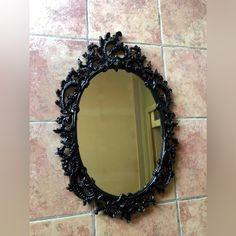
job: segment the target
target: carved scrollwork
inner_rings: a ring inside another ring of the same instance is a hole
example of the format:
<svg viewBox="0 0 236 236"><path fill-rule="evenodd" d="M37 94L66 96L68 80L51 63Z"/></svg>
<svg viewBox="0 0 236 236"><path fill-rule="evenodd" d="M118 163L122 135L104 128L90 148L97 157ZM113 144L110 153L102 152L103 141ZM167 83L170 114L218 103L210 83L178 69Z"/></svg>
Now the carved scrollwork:
<svg viewBox="0 0 236 236"><path fill-rule="evenodd" d="M142 53L140 47L137 46L129 47L121 41L122 36L121 31L112 36L108 32L104 38L100 37L98 45L92 43L88 45L88 50L83 55L85 63L78 59L78 67L76 71L73 67L64 81L61 82L61 88L56 91L58 99L56 103L60 108L61 115L56 120L59 126L54 131L60 135L62 146L57 149L57 153L60 157L64 174L69 177L68 190L74 192L77 196L83 200L84 204L94 202L96 206L95 214L102 210L106 214L112 217L120 217L130 221L132 213L144 211L149 205L155 203L155 191L159 193L163 191L174 175L173 166L176 155L176 147L178 142L174 135L174 128L177 124L175 121L175 115L170 109L172 101L171 90L166 82L157 70L153 71L151 63L146 61L146 57ZM156 108L160 114L162 134L162 148L159 161L158 161L152 177L148 184L145 185L143 189L135 193L123 194L119 196L115 196L103 191L96 185L94 180L88 175L86 167L82 164L77 137L76 125L77 117L79 110L79 102L85 88L88 88L90 82L98 73L107 71L109 69L117 70L122 69L135 74L143 80L145 86L149 88L156 102Z"/></svg>

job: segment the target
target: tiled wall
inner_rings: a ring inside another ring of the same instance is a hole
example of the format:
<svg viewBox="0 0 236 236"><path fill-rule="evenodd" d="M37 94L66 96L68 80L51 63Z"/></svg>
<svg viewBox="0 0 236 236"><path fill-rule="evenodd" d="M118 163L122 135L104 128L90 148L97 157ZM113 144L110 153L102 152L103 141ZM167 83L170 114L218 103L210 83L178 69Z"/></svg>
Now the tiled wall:
<svg viewBox="0 0 236 236"><path fill-rule="evenodd" d="M44 236L95 235L118 235L201 236L206 236L206 98L206 0L200 0L98 0L94 1L90 0L30 0L30 59L31 81L30 106L30 235ZM174 94L175 104L174 109L179 121L179 128L177 132L180 143L176 165L176 176L171 183L165 194L159 197L160 203L156 206L150 207L141 217L137 217L129 224L118 219L111 219L103 215L94 215L90 206L84 206L76 196L65 189L69 179L63 175L58 157L54 154L59 142L58 136L51 131L56 125L54 121L59 114L59 110L54 103L56 99L55 92L71 67L76 67L76 59L83 54L89 41L97 40L100 35L104 35L108 31L114 33L119 30L123 32L125 42L130 45L135 44L139 45L144 53L160 71L169 82Z"/></svg>

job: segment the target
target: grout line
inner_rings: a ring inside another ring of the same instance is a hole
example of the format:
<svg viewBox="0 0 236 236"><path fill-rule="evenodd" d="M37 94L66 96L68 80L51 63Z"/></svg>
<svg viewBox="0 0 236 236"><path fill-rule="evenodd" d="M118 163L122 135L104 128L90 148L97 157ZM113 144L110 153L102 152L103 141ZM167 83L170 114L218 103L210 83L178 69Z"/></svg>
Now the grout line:
<svg viewBox="0 0 236 236"><path fill-rule="evenodd" d="M93 225L93 235L96 236L96 217L94 211L92 215Z"/></svg>
<svg viewBox="0 0 236 236"><path fill-rule="evenodd" d="M54 216L42 217L30 219L29 223L34 222L36 222L54 220L59 220L63 219L79 217L88 216L92 216L92 218L94 229L94 235L96 235L96 220L95 213L92 211L88 211L90 212L77 213L73 214L59 215ZM183 201L198 200L205 199L208 197L205 195L200 195L198 196L182 198L178 198L170 200L166 200L157 202L158 205L162 205L170 203L175 203L173 202L179 203L179 201ZM176 191L176 187L175 190ZM176 194L178 193L174 193Z"/></svg>
<svg viewBox="0 0 236 236"><path fill-rule="evenodd" d="M205 120L208 118L203 116L203 117L198 116L200 117L177 117L174 119L179 120L198 120L202 119ZM40 120L42 121L38 120L29 120L29 123L58 123L54 120Z"/></svg>
<svg viewBox="0 0 236 236"><path fill-rule="evenodd" d="M85 212L83 213L72 214L62 215L53 216L43 217L35 218L30 220L30 222L35 222L54 220L58 220L70 218L80 217L87 216L91 216L92 213L90 212Z"/></svg>
<svg viewBox="0 0 236 236"><path fill-rule="evenodd" d="M195 49L200 50L207 50L207 48L203 47L197 47L191 46L179 45L175 45L163 44L163 47L173 48L171 47L175 48L190 49L194 49L197 50Z"/></svg>
<svg viewBox="0 0 236 236"><path fill-rule="evenodd" d="M169 203L173 203L179 201L188 201L193 200L204 199L208 197L205 195L199 195L199 196L183 197L184 198L179 197L181 198L176 197L175 199L165 200L163 200L157 201L157 204L160 205Z"/></svg>
<svg viewBox="0 0 236 236"><path fill-rule="evenodd" d="M46 120L42 121L34 120L30 120L29 123L40 123L38 124L43 123L58 123L54 120Z"/></svg>
<svg viewBox="0 0 236 236"><path fill-rule="evenodd" d="M198 195L200 196L190 197L183 198L179 198L176 200L180 202L181 201L182 202L183 201L198 200L206 199L207 197L207 195Z"/></svg>
<svg viewBox="0 0 236 236"><path fill-rule="evenodd" d="M160 44L150 43L140 42L130 41L122 40L123 43L129 45L136 45L134 44L149 46L158 47L162 46ZM89 41L94 41L98 43L99 43L99 39L97 38L89 38L88 37Z"/></svg>
<svg viewBox="0 0 236 236"><path fill-rule="evenodd" d="M164 72L165 80L167 81L168 80L168 76L166 62L165 52L163 46L161 47L162 49L160 50L162 50L163 64Z"/></svg>
<svg viewBox="0 0 236 236"><path fill-rule="evenodd" d="M89 3L88 5L88 0L86 0L86 19L87 31L86 35L87 45L89 44L89 40L88 38L89 36L88 37L89 33L89 26L88 21L89 23L88 12L88 7Z"/></svg>
<svg viewBox="0 0 236 236"><path fill-rule="evenodd" d="M171 47L176 48L191 49L200 50L207 50L207 48L199 47L190 46L178 45L161 44L149 43L142 42L128 41L123 40L123 44L124 43L128 45L135 45L135 44L147 46L162 47L173 48ZM96 38L89 38L90 41L98 41L98 39Z"/></svg>
<svg viewBox="0 0 236 236"><path fill-rule="evenodd" d="M161 16L161 11L160 0L157 0L158 10L158 16L160 27L160 36L161 46L165 45L164 44L163 35L163 26Z"/></svg>
<svg viewBox="0 0 236 236"><path fill-rule="evenodd" d="M179 236L182 236L182 227L180 214L179 201L176 202L177 215L178 229Z"/></svg>
<svg viewBox="0 0 236 236"><path fill-rule="evenodd" d="M51 35L43 34L39 34L33 33L29 35L31 36L35 36L45 38L59 39L63 40L67 40L80 41L85 41L88 39L86 38L81 37L65 36Z"/></svg>
<svg viewBox="0 0 236 236"><path fill-rule="evenodd" d="M167 75L166 64L165 55L163 47L164 42L163 33L163 27L161 15L161 11L160 0L157 0L158 16L160 28L160 38L161 46L160 44L161 50L161 55L163 67L164 79L167 80Z"/></svg>
<svg viewBox="0 0 236 236"><path fill-rule="evenodd" d="M176 180L176 176L174 176L174 187L175 199L177 199L177 189Z"/></svg>
<svg viewBox="0 0 236 236"><path fill-rule="evenodd" d="M173 186L175 186L174 191L175 191L176 205L176 209L177 215L176 213L177 219L178 231L178 235L181 236L182 236L181 220L180 219L179 203L177 199L178 199L177 187L176 182L176 177L175 175L174 181L175 185Z"/></svg>
<svg viewBox="0 0 236 236"><path fill-rule="evenodd" d="M157 205L161 205L170 203L174 203L178 200L174 199L169 199L171 200L163 200L157 201Z"/></svg>
<svg viewBox="0 0 236 236"><path fill-rule="evenodd" d="M89 38L88 33L88 28L87 30L87 36L84 38L85 37L68 36L64 36L45 34L31 33L30 36L35 36L45 38L49 38L65 40L82 41L87 41L85 40L92 41L98 41L98 38ZM151 43L139 42L135 42L129 41L129 42L124 40L123 42L129 45L137 44L141 45L152 46L162 47L171 48L177 48L188 49L203 50L207 50L207 48L201 47L197 47L180 45L176 45L160 44ZM89 20L88 21L89 23Z"/></svg>
<svg viewBox="0 0 236 236"><path fill-rule="evenodd" d="M98 40L93 39L95 40L89 39L89 43L93 43L91 42L96 43L97 43L98 46L99 44L99 40L97 39Z"/></svg>
<svg viewBox="0 0 236 236"><path fill-rule="evenodd" d="M138 42L126 41L124 40L123 42L128 45L135 45L135 44L147 46L161 47L161 44L149 43L142 42Z"/></svg>
<svg viewBox="0 0 236 236"><path fill-rule="evenodd" d="M176 216L178 231L178 235L181 236L182 236L181 225L180 220L180 216L178 208L178 200L176 200ZM179 198L178 197L177 190L176 180L176 176L174 176L174 185L175 199Z"/></svg>
<svg viewBox="0 0 236 236"><path fill-rule="evenodd" d="M92 231L93 229L92 234L94 236L96 236L96 223L94 222L96 222L94 210L95 208L95 203L93 200L91 204L92 219Z"/></svg>
<svg viewBox="0 0 236 236"><path fill-rule="evenodd" d="M206 117L176 117L177 120L191 120L200 119L204 119L204 120L208 118Z"/></svg>

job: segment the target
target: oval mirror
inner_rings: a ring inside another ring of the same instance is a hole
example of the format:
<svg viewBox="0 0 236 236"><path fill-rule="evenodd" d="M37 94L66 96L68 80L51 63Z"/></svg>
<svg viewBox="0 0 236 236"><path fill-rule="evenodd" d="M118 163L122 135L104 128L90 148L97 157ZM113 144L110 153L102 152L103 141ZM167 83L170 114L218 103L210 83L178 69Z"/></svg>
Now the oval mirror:
<svg viewBox="0 0 236 236"><path fill-rule="evenodd" d="M61 115L56 119L60 127L54 131L60 134L62 146L57 149L57 153L61 158L62 166L65 175L69 176L68 190L73 192L83 200L84 204L93 202L96 206L95 213L102 211L112 217L120 217L130 221L132 213L144 211L149 205L155 203L155 194L163 191L174 175L173 166L176 154L177 140L174 136L174 128L176 124L174 120L174 114L170 109L171 101L171 90L157 70L153 71L150 61L147 63L145 57L138 46L129 47L121 42L121 31L112 36L108 32L104 38L100 37L99 46L92 43L88 46L88 52L84 53L85 63L78 59L78 70L72 69L65 80L61 81L61 89L57 90L58 99L56 103L61 109Z"/></svg>
<svg viewBox="0 0 236 236"><path fill-rule="evenodd" d="M77 119L77 138L80 145L80 152L83 164L86 166L89 175L96 181L96 185L103 190L114 195L126 194L130 192L134 193L142 189L150 180L160 154L161 137L160 120L157 116L155 122L153 115L160 112L155 112L156 104L148 88L144 86L143 81L134 74L121 70L115 71L111 69L106 72L101 72L93 78L89 86L84 92L80 102L80 113Z"/></svg>

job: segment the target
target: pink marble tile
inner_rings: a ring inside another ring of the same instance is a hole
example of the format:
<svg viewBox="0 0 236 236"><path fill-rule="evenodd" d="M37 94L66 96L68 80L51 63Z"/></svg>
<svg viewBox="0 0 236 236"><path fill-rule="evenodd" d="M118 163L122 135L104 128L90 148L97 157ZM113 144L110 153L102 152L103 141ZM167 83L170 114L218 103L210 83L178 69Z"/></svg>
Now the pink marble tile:
<svg viewBox="0 0 236 236"><path fill-rule="evenodd" d="M117 31L122 31L125 41L136 42L140 42L160 44L160 27L158 17L157 0L134 0L126 1L122 0L118 1L106 0L93 1L89 0L88 3L88 11L89 33L89 39L94 38L95 39L100 36L104 36L106 32L111 32L112 35Z"/></svg>
<svg viewBox="0 0 236 236"><path fill-rule="evenodd" d="M206 39L206 32L207 28L206 17L207 9L206 0L161 0L161 12L163 31L164 44L175 45L181 45L199 47L206 47L207 44Z"/></svg>
<svg viewBox="0 0 236 236"><path fill-rule="evenodd" d="M58 1L36 0L30 0L30 32L37 34L44 34L58 36L76 37L85 38L87 33L86 18L86 1L82 0L62 0Z"/></svg>
<svg viewBox="0 0 236 236"><path fill-rule="evenodd" d="M169 79L169 84L173 91L174 104L173 109L177 116L182 117L204 117L207 115L206 96L206 87L207 65L207 52L204 50L184 49L164 48L165 57L167 74L168 81Z"/></svg>
<svg viewBox="0 0 236 236"><path fill-rule="evenodd" d="M141 49L142 53L146 56L147 63L149 61L151 61L152 66L153 70L157 69L161 75L163 75L164 78L164 67L162 57L161 48L157 46L153 46L141 45L137 44Z"/></svg>
<svg viewBox="0 0 236 236"><path fill-rule="evenodd" d="M55 120L59 113L59 108L55 105L55 101L57 97L55 92L59 87L61 81L66 78L68 73L72 67L77 68L77 60L86 50L86 41L57 40L46 38L32 37L30 43L30 120Z"/></svg>
<svg viewBox="0 0 236 236"><path fill-rule="evenodd" d="M60 158L54 154L56 152L56 148L60 146L59 140L59 136L52 131L57 125L53 123L31 123L30 126L30 209L29 207L30 214L30 218L46 217L51 216L84 212L90 210L90 206L83 206L83 202L77 197L66 189L69 181L68 177L64 176L64 172L61 168Z"/></svg>
<svg viewBox="0 0 236 236"><path fill-rule="evenodd" d="M194 120L180 120L177 135L180 144L178 148L176 163L176 183L177 195L182 198L185 197L204 195L206 194L207 168L207 141L206 143L207 135L207 123L206 119L198 119Z"/></svg>
<svg viewBox="0 0 236 236"><path fill-rule="evenodd" d="M49 236L53 234L52 229L51 225L52 225L50 221L38 221L40 222L36 222L30 223L29 228L29 235L32 236L47 236L45 235Z"/></svg>
<svg viewBox="0 0 236 236"><path fill-rule="evenodd" d="M145 235L152 236L156 235L167 236L177 236L178 234L177 218L176 211L176 203L170 203L168 204L164 204L156 206L152 206L146 210L143 214L138 217L134 217L128 225L127 222L117 219L112 219L107 216L101 215L96 216L96 229L97 235L106 235L113 236L120 235L118 236L135 235Z"/></svg>
<svg viewBox="0 0 236 236"><path fill-rule="evenodd" d="M182 236L207 236L207 200L205 199L197 199L199 200L183 201L179 203L180 211L180 216L181 224Z"/></svg>
<svg viewBox="0 0 236 236"><path fill-rule="evenodd" d="M93 231L92 224L92 216L76 216L72 217L69 217L65 218L40 221L32 222L30 224L30 236L77 236L75 235L84 236L91 236Z"/></svg>

